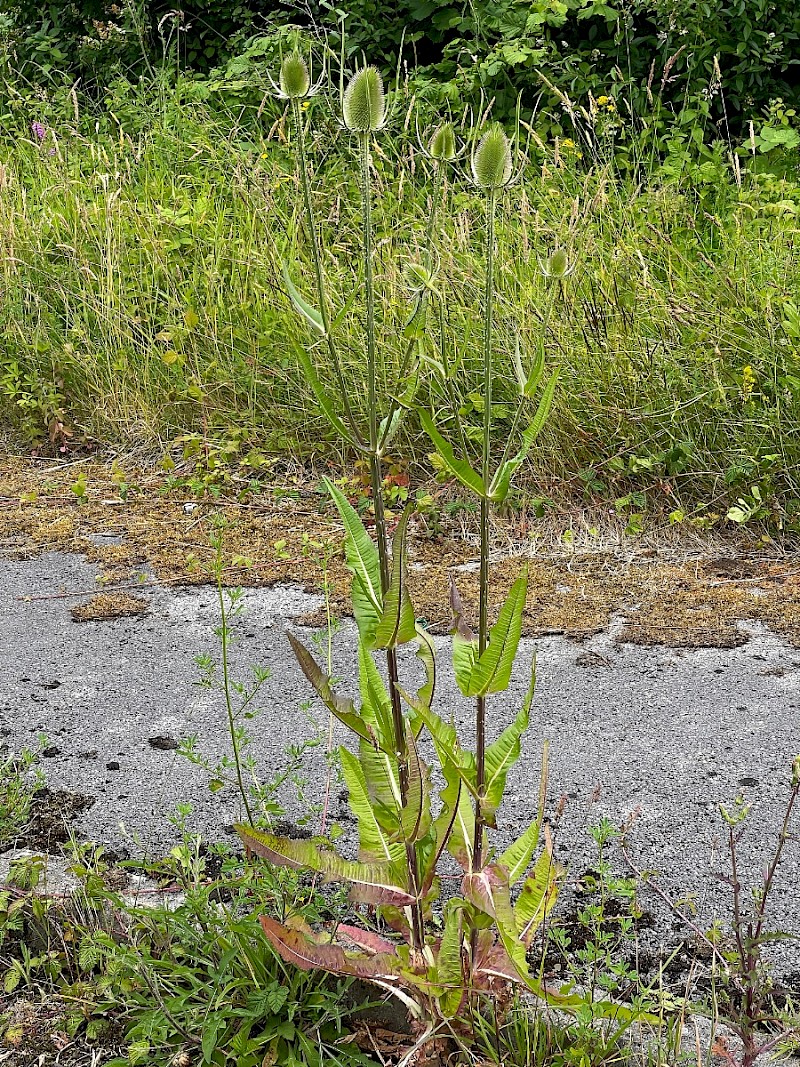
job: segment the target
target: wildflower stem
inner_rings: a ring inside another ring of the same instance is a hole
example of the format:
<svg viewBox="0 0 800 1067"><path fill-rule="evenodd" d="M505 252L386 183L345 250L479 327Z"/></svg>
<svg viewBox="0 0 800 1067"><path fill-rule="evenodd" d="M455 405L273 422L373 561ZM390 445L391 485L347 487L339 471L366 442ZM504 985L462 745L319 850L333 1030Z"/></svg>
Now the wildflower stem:
<svg viewBox="0 0 800 1067"><path fill-rule="evenodd" d="M390 585L387 534L383 500L377 402L375 327L375 308L371 212L370 133L365 131L359 138L363 234L363 247L365 290L365 325L367 352L370 472L382 590L385 597ZM395 649L391 648L387 650L387 669L401 804L406 806L408 794L408 774L405 726L400 696L397 658ZM420 905L412 905L412 946L418 951L424 947L424 927ZM414 845L409 842L406 846L407 866L411 888L416 896L420 884L418 863Z"/></svg>
<svg viewBox="0 0 800 1067"><path fill-rule="evenodd" d="M480 573L478 655L483 655L488 643L489 543L489 509L488 488L491 480L490 461L492 406L492 360L495 222L496 190L490 189L486 195L486 213L485 284L483 314L484 320L483 355L483 405L482 475L484 486L480 511ZM473 854L474 870L481 870L484 825L481 808L485 786L485 741L486 697L478 696L476 710L476 781L477 797Z"/></svg>
<svg viewBox="0 0 800 1067"><path fill-rule="evenodd" d="M315 215L313 205L305 145L305 132L300 101L295 98L292 102L292 113L296 132L303 196L315 275L318 302L328 349L348 423L357 443L364 444L353 415L334 338L332 332Z"/></svg>

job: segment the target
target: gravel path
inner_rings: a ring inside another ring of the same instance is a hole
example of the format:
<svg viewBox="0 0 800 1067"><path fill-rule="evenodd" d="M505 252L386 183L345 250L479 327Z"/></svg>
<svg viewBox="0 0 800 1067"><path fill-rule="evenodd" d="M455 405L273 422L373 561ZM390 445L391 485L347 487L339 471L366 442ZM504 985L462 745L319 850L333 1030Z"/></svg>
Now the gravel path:
<svg viewBox="0 0 800 1067"><path fill-rule="evenodd" d="M574 882L594 856L587 828L605 814L619 823L638 811L631 847L642 866L659 870L664 888L696 905L701 926L724 913L728 890L714 875L724 868L724 835L718 807L742 792L753 808L742 844L742 881L757 879L780 823L792 758L800 751L800 653L756 624L746 624L749 640L740 648L687 650L617 644L614 625L583 645L555 636L524 643L510 692L489 705L497 730L518 707L526 685L526 665L535 644L539 664L535 716L525 753L511 781L503 830L521 829L530 816L537 789L541 741L550 739L550 809L566 794L567 804L557 828L557 846ZM134 592L148 601L146 615L75 623L70 611L81 598L23 599L95 587L95 569L78 556L52 553L33 559L0 563L0 734L11 751L47 735L44 764L49 785L98 798L78 819L79 831L119 851L162 853L175 843L169 817L180 801L193 804L189 826L209 837L225 836L237 814L234 795L209 793L205 774L176 754L175 742L194 732L202 752L221 754L226 744L224 709L220 694L198 687L197 655L217 652L218 605L213 588L153 587ZM287 747L308 737L315 721L325 735L328 713L309 701L309 689L293 661L283 633L290 620L318 607L320 600L287 587L247 590L233 660L240 671L257 662L273 671L259 702L264 711L254 724L254 751L265 779L282 769ZM789 844L773 909L774 926L800 935L800 842ZM308 755L305 796L285 795L287 816L294 820L321 800L325 764L323 744ZM471 717L451 678L445 639L436 639L441 651L440 710L466 724ZM800 991L800 947L788 940L774 949L777 967L788 983ZM345 679L355 643L353 624L345 622L335 639L335 671ZM659 937L679 938L680 928L655 900ZM331 814L346 815L336 785Z"/></svg>

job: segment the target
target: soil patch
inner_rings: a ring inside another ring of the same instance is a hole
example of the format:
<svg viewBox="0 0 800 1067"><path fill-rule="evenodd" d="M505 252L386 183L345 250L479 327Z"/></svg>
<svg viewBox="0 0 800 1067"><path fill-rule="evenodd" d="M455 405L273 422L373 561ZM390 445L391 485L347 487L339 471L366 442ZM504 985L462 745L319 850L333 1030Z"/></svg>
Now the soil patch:
<svg viewBox="0 0 800 1067"><path fill-rule="evenodd" d="M96 798L63 790L52 790L46 787L36 791L32 798L30 816L27 825L13 845L17 848L24 847L45 853L58 851L57 846L66 843L70 837L72 823L80 813L92 807Z"/></svg>
<svg viewBox="0 0 800 1067"><path fill-rule="evenodd" d="M165 475L146 471L127 474L137 490L128 489L123 499L107 465L97 462L53 466L14 457L0 458L0 556L26 558L48 550L77 551L97 566L97 581L119 598L147 582L197 584L209 581L215 550L211 542L214 517L223 514L225 583L250 587L298 581L309 591L327 590L335 615L348 612L349 579L340 550L343 530L323 491L312 479L299 477L246 499L193 499L181 490L166 491ZM493 535L497 551L491 570L494 611L524 564L531 577L523 631L530 636L557 633L582 640L607 628L614 617L622 617L616 639L639 644L679 647L733 647L747 641L737 624L741 619L762 622L800 648L800 558L742 537L727 542L715 537L711 549L687 538L682 545L667 539L659 549L641 539L620 540L612 551L592 544L587 535L566 546L558 537L530 539L535 526L528 517L498 518ZM475 614L477 602L477 539L473 516L462 512L433 537L430 522L418 521L411 537L409 578L416 614L435 632L445 632L450 624L448 588L454 577L467 609ZM131 613L138 598L132 594L128 600L94 600L75 609L79 618L104 618ZM53 590L53 597L94 596L96 590ZM73 487L80 473L82 492L77 497ZM324 612L302 622L324 622Z"/></svg>

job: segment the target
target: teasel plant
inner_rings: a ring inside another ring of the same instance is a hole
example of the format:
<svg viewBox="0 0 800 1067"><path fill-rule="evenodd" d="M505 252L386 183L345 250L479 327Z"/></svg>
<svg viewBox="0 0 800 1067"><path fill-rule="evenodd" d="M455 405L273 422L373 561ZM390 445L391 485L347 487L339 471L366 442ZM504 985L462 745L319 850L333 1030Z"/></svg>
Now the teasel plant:
<svg viewBox="0 0 800 1067"><path fill-rule="evenodd" d="M547 779L546 748L536 812L528 828L499 855L485 849L485 829L495 825L509 772L521 754L521 738L530 720L533 678L520 712L490 745L485 734L486 695L507 689L520 637L527 579L517 579L491 630L488 626L488 568L482 565L481 623L477 639L468 630L456 595L452 598L457 620L453 641L456 676L463 693L477 699L480 731L477 753L461 745L455 728L435 711L436 667L433 640L417 622L407 586L407 509L394 530L390 553L381 486L381 459L405 412L415 404L418 342L431 300L442 300L431 261L410 265L412 299L403 360L410 383L379 418L372 221L371 155L374 139L391 119L380 72L364 64L339 89L340 121L357 142L360 193L364 342L368 380L366 430L342 397L341 416L306 352L303 365L322 409L345 442L369 459L375 512L375 540L338 486L326 482L345 529L345 558L352 577L352 608L358 632L359 701L342 695L295 634L289 638L302 671L331 713L357 738L358 750L340 747L341 769L358 829L358 859L344 858L327 841L290 839L244 825L236 827L249 854L332 881L348 883L353 902L374 906L383 930L339 923L332 932L315 930L298 914L281 923L266 914L260 918L263 931L280 957L304 970L318 969L365 979L401 1000L418 1029L418 1041L402 1062L411 1063L421 1045L441 1035L458 1044L476 1001L517 982L567 1011L587 1004L579 992L549 988L528 963L527 953L556 901L561 875L544 821ZM485 417L482 474L456 455L426 410L419 413L446 467L487 504L482 513L482 552L488 562L488 505L502 499L547 415L556 381L550 378L518 452L490 475L491 415ZM484 374L491 397L494 214L499 197L511 180L509 140L495 127L472 148L472 172L485 200L487 212L487 271L484 301ZM318 307L303 298L285 270L287 291L297 311L320 338L335 330L338 317L324 312L324 272L316 269ZM416 642L422 682L414 692L399 677L397 649ZM462 869L459 893L443 893L439 867L446 852ZM442 784L434 813L432 773L419 751L422 731L428 734ZM524 400L533 396L544 370L540 367L520 384ZM632 1017L623 1006L592 1005L595 1016ZM310 241L318 241L308 195L305 199ZM288 72L284 69L276 83L290 100ZM373 655L386 652L385 680ZM306 156L298 151L299 164L309 179ZM312 82L301 77L297 88L307 93ZM293 72L304 72L293 55L291 60Z"/></svg>

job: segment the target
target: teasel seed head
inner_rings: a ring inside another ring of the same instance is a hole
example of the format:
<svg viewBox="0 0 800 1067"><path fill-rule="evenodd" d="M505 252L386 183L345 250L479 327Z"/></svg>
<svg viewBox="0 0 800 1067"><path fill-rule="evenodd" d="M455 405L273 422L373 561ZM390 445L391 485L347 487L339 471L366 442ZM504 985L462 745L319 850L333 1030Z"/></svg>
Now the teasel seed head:
<svg viewBox="0 0 800 1067"><path fill-rule="evenodd" d="M386 101L383 83L379 70L372 66L364 66L352 77L345 90L342 100L342 115L344 124L349 130L359 133L368 133L380 130L385 123L386 113Z"/></svg>
<svg viewBox="0 0 800 1067"><path fill-rule="evenodd" d="M279 83L281 93L290 100L297 100L304 99L309 93L311 86L311 81L307 64L299 52L294 51L284 58L280 68Z"/></svg>
<svg viewBox="0 0 800 1067"><path fill-rule="evenodd" d="M433 160L450 162L458 156L455 133L452 124L448 122L438 126L431 137L428 148L429 155Z"/></svg>
<svg viewBox="0 0 800 1067"><path fill-rule="evenodd" d="M549 257L546 264L545 273L547 277L558 279L564 278L570 271L567 255L565 249L559 248L554 251Z"/></svg>
<svg viewBox="0 0 800 1067"><path fill-rule="evenodd" d="M475 185L484 191L499 190L510 183L512 175L512 152L510 140L499 123L495 123L484 133L472 155L472 174Z"/></svg>

